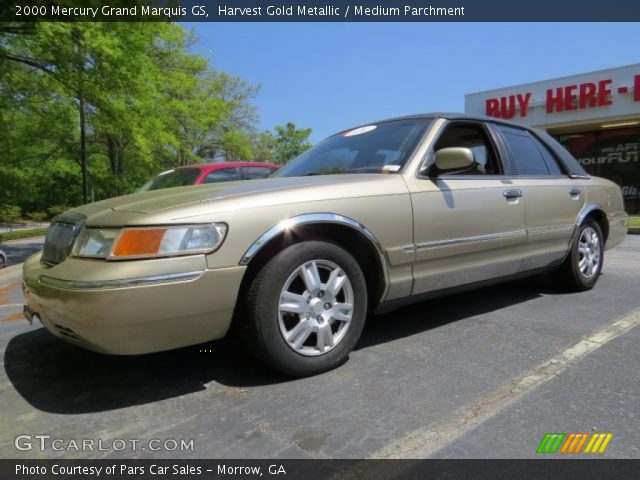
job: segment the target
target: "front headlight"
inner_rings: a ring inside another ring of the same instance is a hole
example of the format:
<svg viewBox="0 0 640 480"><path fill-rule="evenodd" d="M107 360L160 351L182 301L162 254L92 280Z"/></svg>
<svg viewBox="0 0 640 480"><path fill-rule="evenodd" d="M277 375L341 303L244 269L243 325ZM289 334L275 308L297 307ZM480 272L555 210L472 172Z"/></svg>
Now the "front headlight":
<svg viewBox="0 0 640 480"><path fill-rule="evenodd" d="M74 250L74 254L81 257L98 258L105 258L109 256L114 242L120 232L118 229L89 229L85 228L81 232L76 242Z"/></svg>
<svg viewBox="0 0 640 480"><path fill-rule="evenodd" d="M81 257L111 259L115 260L120 259L155 257L212 252L220 246L227 234L227 225L222 223L186 226L126 228L121 230L113 229L84 229L79 236L74 251L75 255Z"/></svg>

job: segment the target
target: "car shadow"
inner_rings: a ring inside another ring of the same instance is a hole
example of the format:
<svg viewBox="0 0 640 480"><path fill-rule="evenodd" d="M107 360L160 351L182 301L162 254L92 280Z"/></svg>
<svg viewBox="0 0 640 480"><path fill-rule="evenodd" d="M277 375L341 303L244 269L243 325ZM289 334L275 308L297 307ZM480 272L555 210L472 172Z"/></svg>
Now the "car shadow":
<svg viewBox="0 0 640 480"><path fill-rule="evenodd" d="M551 278L547 275L539 275L493 286L476 289L461 293L436 298L412 304L391 312L369 318L362 336L355 348L356 350L396 340L439 327L454 322L478 315L487 314L494 311L537 298L544 294L557 294L561 293L557 288L553 287Z"/></svg>
<svg viewBox="0 0 640 480"><path fill-rule="evenodd" d="M167 352L138 356L107 356L84 350L57 339L43 328L16 336L8 343L4 358L4 365L7 376L19 394L37 410L59 414L77 414L107 411L155 402L204 390L209 382L214 382L231 387L253 387L293 381L289 378L273 372L252 359L233 338ZM549 290L549 282L542 277L528 279L419 303L379 316L370 318L355 350L360 350L439 327L472 316L484 314L512 305L528 301Z"/></svg>

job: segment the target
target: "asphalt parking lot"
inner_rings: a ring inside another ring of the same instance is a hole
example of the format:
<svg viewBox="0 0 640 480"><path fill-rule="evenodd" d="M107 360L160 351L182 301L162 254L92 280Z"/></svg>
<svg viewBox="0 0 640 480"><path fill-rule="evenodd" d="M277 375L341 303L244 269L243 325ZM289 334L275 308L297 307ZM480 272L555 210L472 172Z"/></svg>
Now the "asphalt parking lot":
<svg viewBox="0 0 640 480"><path fill-rule="evenodd" d="M337 370L312 378L293 380L274 374L247 357L233 341L226 340L170 352L138 357L111 357L84 351L54 338L38 325L30 326L20 315L22 296L17 279L0 289L0 346L3 364L0 374L0 456L6 458L116 457L255 458L269 457L300 458L436 457L441 458L536 458L536 449L546 432L610 432L614 435L604 454L581 454L576 457L640 458L640 327L640 236L629 236L621 246L606 254L603 275L594 291L570 294L559 292L542 276L426 302L369 319L362 338L347 363ZM46 449L17 450L14 444L18 435L50 435L62 450ZM149 451L150 439L192 441L192 449ZM103 440L106 450L75 451L70 441ZM129 442L124 450L114 449L116 438ZM38 249L38 244L23 243L20 250ZM138 440L135 451L130 440Z"/></svg>

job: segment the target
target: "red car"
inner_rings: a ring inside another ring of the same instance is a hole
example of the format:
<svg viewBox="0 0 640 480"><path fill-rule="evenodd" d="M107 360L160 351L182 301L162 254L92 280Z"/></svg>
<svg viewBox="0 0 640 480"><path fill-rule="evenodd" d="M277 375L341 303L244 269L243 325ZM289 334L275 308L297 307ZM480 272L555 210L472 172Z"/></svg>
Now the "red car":
<svg viewBox="0 0 640 480"><path fill-rule="evenodd" d="M158 175L142 186L138 191L144 191L183 186L205 184L209 183L266 178L280 168L278 165L266 163L244 162L225 162L227 163L203 164L197 164L180 167L166 171Z"/></svg>

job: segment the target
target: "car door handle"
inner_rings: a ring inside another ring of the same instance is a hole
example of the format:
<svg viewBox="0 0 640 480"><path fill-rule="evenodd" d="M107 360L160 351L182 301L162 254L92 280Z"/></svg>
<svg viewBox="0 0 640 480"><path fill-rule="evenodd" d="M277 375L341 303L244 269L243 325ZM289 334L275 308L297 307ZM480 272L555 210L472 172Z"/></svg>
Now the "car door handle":
<svg viewBox="0 0 640 480"><path fill-rule="evenodd" d="M573 197L573 196L577 196L580 195L581 191L581 190L577 188L573 188L569 190L569 194Z"/></svg>
<svg viewBox="0 0 640 480"><path fill-rule="evenodd" d="M518 189L511 189L503 192L504 197L508 200L519 198L523 196L523 194L522 190Z"/></svg>

